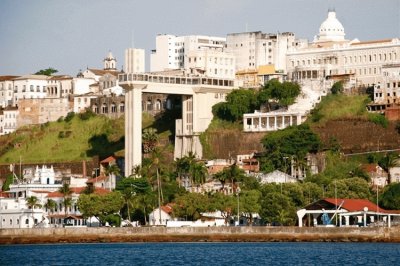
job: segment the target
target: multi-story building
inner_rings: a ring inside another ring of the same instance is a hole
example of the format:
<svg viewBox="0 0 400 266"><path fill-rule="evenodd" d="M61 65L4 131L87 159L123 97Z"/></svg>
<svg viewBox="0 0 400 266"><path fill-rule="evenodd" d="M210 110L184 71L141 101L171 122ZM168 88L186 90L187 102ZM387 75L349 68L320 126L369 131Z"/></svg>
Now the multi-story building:
<svg viewBox="0 0 400 266"><path fill-rule="evenodd" d="M49 76L41 75L26 75L14 79L14 94L13 105L17 105L19 99L30 99L47 98L47 90L46 88L48 84Z"/></svg>
<svg viewBox="0 0 400 266"><path fill-rule="evenodd" d="M382 66L383 82L374 85L373 103L369 104L367 107L369 111L376 111L380 112L389 111L389 113L399 113L398 108L399 103L400 105L400 63L398 64L390 64ZM388 108L391 107L397 106L397 108ZM397 120L400 115L396 115Z"/></svg>
<svg viewBox="0 0 400 266"><path fill-rule="evenodd" d="M0 76L0 107L4 107L3 108L9 105L12 105L13 99L13 92L14 84L13 80L19 76Z"/></svg>
<svg viewBox="0 0 400 266"><path fill-rule="evenodd" d="M3 135L11 133L15 131L17 127L17 121L19 113L18 109L17 107L7 106L8 107L1 109L0 107L0 135Z"/></svg>
<svg viewBox="0 0 400 266"><path fill-rule="evenodd" d="M204 49L199 50L193 50L186 53L185 60L185 69L189 70L190 73L209 77L214 77L234 79L235 77L235 57L232 53L224 52L222 48L214 49Z"/></svg>
<svg viewBox="0 0 400 266"><path fill-rule="evenodd" d="M186 57L190 51L193 51L207 49L213 50L214 49L220 49L224 48L226 42L226 38L219 37L195 35L184 36L166 35L158 35L156 38L156 49L151 51L150 60L150 71L153 72L177 69L187 69L186 62Z"/></svg>
<svg viewBox="0 0 400 266"><path fill-rule="evenodd" d="M125 67L125 72L130 73L141 73L145 72L145 51L146 50L142 49L129 48L125 50L125 62L124 69Z"/></svg>
<svg viewBox="0 0 400 266"><path fill-rule="evenodd" d="M262 33L260 30L256 32L252 32L232 33L227 35L226 42L226 51L233 53L236 58L236 63L235 67L236 71L253 70L257 70L259 66L268 65L274 65L277 70L282 70L286 73L286 54L289 48L298 46L301 41L295 39L295 35L290 32L271 34Z"/></svg>
<svg viewBox="0 0 400 266"><path fill-rule="evenodd" d="M66 75L63 75L59 76L52 76L47 80L47 84L46 89L48 99L49 98L65 98L72 94L73 92L73 83L74 79L70 76Z"/></svg>
<svg viewBox="0 0 400 266"><path fill-rule="evenodd" d="M308 82L313 81L322 83L326 80L334 79L340 79L347 81L348 88L357 87L365 87L383 83L383 66L389 64L395 64L400 63L400 38L368 41L360 41L356 39L350 41L345 39L345 34L344 27L336 17L335 11L329 11L327 19L322 23L319 29L319 33L311 43L289 49L287 56L287 65L288 77L294 81L303 82Z"/></svg>

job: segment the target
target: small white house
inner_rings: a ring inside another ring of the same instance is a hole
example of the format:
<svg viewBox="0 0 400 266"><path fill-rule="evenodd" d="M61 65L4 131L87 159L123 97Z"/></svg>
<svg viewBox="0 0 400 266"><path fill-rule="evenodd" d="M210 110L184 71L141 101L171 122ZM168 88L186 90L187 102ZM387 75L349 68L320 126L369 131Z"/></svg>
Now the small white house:
<svg viewBox="0 0 400 266"><path fill-rule="evenodd" d="M261 175L260 174L259 179L261 184L274 183L293 183L297 182L297 179L288 174L285 173L278 170L276 170L270 173Z"/></svg>
<svg viewBox="0 0 400 266"><path fill-rule="evenodd" d="M172 206L168 205L164 206L161 206L161 210L160 208L157 208L150 213L149 216L149 224L152 226L166 226L168 221L174 220L173 219L171 215L172 213Z"/></svg>

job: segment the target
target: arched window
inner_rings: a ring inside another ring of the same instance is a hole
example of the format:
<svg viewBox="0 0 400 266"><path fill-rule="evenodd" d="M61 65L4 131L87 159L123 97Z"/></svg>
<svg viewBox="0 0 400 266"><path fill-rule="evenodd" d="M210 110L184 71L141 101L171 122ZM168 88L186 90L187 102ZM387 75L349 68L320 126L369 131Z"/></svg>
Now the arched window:
<svg viewBox="0 0 400 266"><path fill-rule="evenodd" d="M94 106L93 104L93 112L97 114L99 113L99 109L96 103Z"/></svg>
<svg viewBox="0 0 400 266"><path fill-rule="evenodd" d="M161 100L159 99L157 99L155 103L155 110L161 110Z"/></svg>
<svg viewBox="0 0 400 266"><path fill-rule="evenodd" d="M120 112L123 113L125 108L124 103L125 102L121 102L119 106Z"/></svg>
<svg viewBox="0 0 400 266"><path fill-rule="evenodd" d="M106 104L104 102L102 105L102 112L103 114L108 113L108 108Z"/></svg>
<svg viewBox="0 0 400 266"><path fill-rule="evenodd" d="M117 108L114 102L113 104L112 102L111 107L111 113L116 113L117 112Z"/></svg>

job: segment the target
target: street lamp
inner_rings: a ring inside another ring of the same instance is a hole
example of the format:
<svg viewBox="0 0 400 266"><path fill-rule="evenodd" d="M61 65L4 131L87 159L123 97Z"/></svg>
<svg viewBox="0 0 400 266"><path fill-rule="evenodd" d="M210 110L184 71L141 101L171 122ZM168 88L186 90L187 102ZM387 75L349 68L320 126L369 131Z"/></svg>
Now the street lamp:
<svg viewBox="0 0 400 266"><path fill-rule="evenodd" d="M239 212L240 208L240 195L239 197L240 192L240 188L237 188L236 193L237 191L237 198L238 210L237 215L238 217L237 226L241 225L240 224L240 218L239 214L240 216L240 210Z"/></svg>

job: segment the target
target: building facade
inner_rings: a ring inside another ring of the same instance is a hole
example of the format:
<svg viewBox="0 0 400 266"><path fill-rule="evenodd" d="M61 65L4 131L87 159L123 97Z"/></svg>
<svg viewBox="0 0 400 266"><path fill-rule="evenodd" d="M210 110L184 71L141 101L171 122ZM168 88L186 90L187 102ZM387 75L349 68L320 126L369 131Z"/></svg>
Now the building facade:
<svg viewBox="0 0 400 266"><path fill-rule="evenodd" d="M125 50L125 60L124 71L128 73L144 73L145 71L145 49L129 48Z"/></svg>

